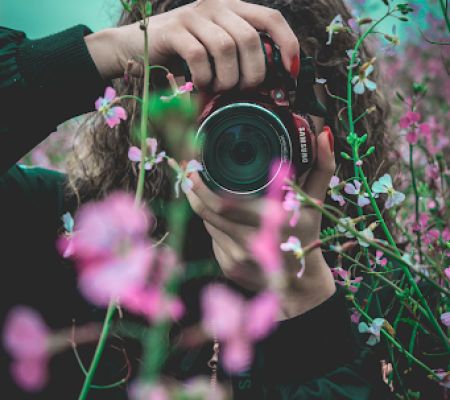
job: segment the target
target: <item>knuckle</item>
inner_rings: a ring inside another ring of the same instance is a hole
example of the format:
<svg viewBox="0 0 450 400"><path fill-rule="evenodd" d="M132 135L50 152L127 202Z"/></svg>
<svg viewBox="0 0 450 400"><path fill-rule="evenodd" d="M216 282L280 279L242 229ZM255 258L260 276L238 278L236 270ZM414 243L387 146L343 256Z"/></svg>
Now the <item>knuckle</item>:
<svg viewBox="0 0 450 400"><path fill-rule="evenodd" d="M217 49L219 53L223 53L226 55L228 55L236 52L236 45L233 39L228 35L220 35L219 38L217 45Z"/></svg>
<svg viewBox="0 0 450 400"><path fill-rule="evenodd" d="M261 45L261 41L259 35L253 27L249 26L245 28L243 28L241 33L239 37L239 41L244 45L248 47L255 48L257 49L260 48L262 49Z"/></svg>
<svg viewBox="0 0 450 400"><path fill-rule="evenodd" d="M198 63L205 59L207 55L206 52L205 48L200 45L191 45L187 50L187 56L186 56L188 63Z"/></svg>
<svg viewBox="0 0 450 400"><path fill-rule="evenodd" d="M276 22L280 22L284 21L284 18L280 11L275 9L270 9L269 14L269 18L270 16L271 21Z"/></svg>

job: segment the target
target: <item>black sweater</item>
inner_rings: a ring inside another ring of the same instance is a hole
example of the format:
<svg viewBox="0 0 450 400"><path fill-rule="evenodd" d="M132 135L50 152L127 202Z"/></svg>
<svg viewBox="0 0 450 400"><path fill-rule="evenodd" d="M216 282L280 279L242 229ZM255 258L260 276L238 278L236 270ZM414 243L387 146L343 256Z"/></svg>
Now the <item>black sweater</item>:
<svg viewBox="0 0 450 400"><path fill-rule="evenodd" d="M49 327L54 330L70 327L75 319L77 326L92 321L102 322L104 310L98 309L84 300L76 289L76 277L72 264L63 261L54 248L65 206L63 194L65 175L40 168L25 168L14 164L55 129L57 125L72 117L93 110L94 101L104 93L105 85L82 38L91 32L87 27L81 25L39 40L28 40L22 32L0 28L0 131L1 138L0 157L0 216L2 267L0 312L1 326L8 310L15 304L30 305L41 313ZM324 303L304 314L282 322L274 334L257 345L256 358L250 370L231 378L234 399L344 399L361 400L393 398L380 376L380 363L371 349L361 345L354 325L350 320L343 289L338 285L336 293ZM41 393L32 395L23 392L13 384L8 371L10 359L2 348L1 353L2 392L12 399L77 399L84 378L72 352L68 350L53 357L50 363L51 380ZM140 347L136 341L112 338L108 341L93 383L99 385L112 383L125 376L123 354L114 347L125 347L131 362L134 376L139 365ZM206 364L212 353L211 346L204 346L192 357L181 354L174 356L169 363L181 379L210 372ZM105 390L90 390L89 399L127 399L127 386ZM79 348L84 365L89 365L95 344ZM194 296L202 281L183 288ZM226 375L220 369L219 378L227 380Z"/></svg>

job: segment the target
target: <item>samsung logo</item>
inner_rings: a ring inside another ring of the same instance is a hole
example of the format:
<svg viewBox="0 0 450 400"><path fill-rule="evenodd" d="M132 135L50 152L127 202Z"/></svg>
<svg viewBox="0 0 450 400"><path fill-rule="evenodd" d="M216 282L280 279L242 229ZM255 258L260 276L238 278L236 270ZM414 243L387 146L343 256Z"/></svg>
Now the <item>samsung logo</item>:
<svg viewBox="0 0 450 400"><path fill-rule="evenodd" d="M308 149L306 135L305 127L300 127L298 128L299 136L300 148L301 154L301 158L303 163L309 163Z"/></svg>

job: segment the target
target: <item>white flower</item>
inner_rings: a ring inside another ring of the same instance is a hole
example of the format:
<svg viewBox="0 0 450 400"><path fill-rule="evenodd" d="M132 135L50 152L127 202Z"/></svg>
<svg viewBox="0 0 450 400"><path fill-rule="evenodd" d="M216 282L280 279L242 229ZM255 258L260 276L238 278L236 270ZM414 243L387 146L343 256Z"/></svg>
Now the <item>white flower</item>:
<svg viewBox="0 0 450 400"><path fill-rule="evenodd" d="M384 206L388 209L395 205L400 203L405 200L405 195L402 193L394 190L391 176L388 174L386 174L382 177L372 185L372 191L379 194L382 193L387 193L388 197Z"/></svg>
<svg viewBox="0 0 450 400"><path fill-rule="evenodd" d="M372 91L376 89L376 83L367 79L367 75L368 75L373 71L373 67L374 66L370 65L365 69L361 68L358 74L352 78L352 84L354 84L354 92L358 94L363 94L365 90L365 86L368 90Z"/></svg>
<svg viewBox="0 0 450 400"><path fill-rule="evenodd" d="M326 31L329 32L329 39L326 43L327 45L331 44L332 36L332 35L337 33L345 29L343 26L342 16L338 14L332 21L328 27L327 25Z"/></svg>
<svg viewBox="0 0 450 400"><path fill-rule="evenodd" d="M300 270L297 274L298 279L302 276L305 269L305 263L304 252L301 246L301 243L299 239L295 237L291 236L290 236L287 242L280 245L281 250L286 251L293 251L296 256L300 261L302 266Z"/></svg>
<svg viewBox="0 0 450 400"><path fill-rule="evenodd" d="M353 229L356 230L354 221L349 217L345 218L340 218L339 221ZM349 238L353 238L354 236L353 234L347 231L347 228L341 225L338 225L338 228L339 232L344 233L345 233L345 236Z"/></svg>
<svg viewBox="0 0 450 400"><path fill-rule="evenodd" d="M193 182L189 178L190 174L195 171L202 171L203 167L198 161L194 160L188 161L190 162L185 165L180 166L173 158L168 159L168 163L177 173L177 180L174 186L177 199L179 196L179 186L181 182L181 187L184 193L188 193L193 187Z"/></svg>
<svg viewBox="0 0 450 400"><path fill-rule="evenodd" d="M358 241L361 246L365 247L369 247L369 243L368 242L372 241L374 239L374 235L370 226L369 227L359 233L366 239L366 240L365 240L358 238Z"/></svg>

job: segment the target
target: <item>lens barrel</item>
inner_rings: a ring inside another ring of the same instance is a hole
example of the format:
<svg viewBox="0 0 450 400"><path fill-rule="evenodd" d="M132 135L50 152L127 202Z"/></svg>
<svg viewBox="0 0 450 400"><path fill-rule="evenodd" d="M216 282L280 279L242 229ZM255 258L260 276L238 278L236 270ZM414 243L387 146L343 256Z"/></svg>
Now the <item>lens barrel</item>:
<svg viewBox="0 0 450 400"><path fill-rule="evenodd" d="M246 102L239 102L229 104L219 108L208 116L201 125L196 136L197 160L204 166L200 174L206 185L213 191L221 190L232 195L261 196L273 180L268 181L270 167L273 160L277 160L276 172L280 170L283 163L291 164L292 152L292 143L286 126L276 114L262 105Z"/></svg>

